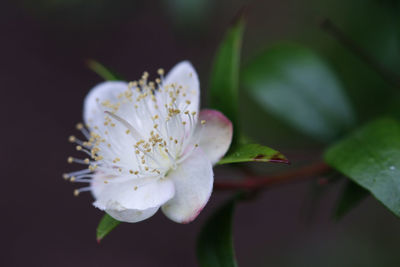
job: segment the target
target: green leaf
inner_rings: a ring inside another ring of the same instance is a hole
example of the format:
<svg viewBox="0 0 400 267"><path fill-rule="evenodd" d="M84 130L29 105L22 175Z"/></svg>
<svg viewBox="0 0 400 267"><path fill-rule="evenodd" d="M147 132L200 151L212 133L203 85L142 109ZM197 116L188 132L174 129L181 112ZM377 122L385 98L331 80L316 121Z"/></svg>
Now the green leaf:
<svg viewBox="0 0 400 267"><path fill-rule="evenodd" d="M364 199L369 195L369 192L355 183L351 181L348 181L345 186L345 187L342 192L335 210L334 218L338 220L340 219L356 206Z"/></svg>
<svg viewBox="0 0 400 267"><path fill-rule="evenodd" d="M244 27L244 20L241 16L227 32L218 50L214 60L212 71L209 91L210 99L210 107L219 110L231 120L233 124L235 133L234 132L232 144L235 145L239 137L238 120L238 99L239 77L240 54Z"/></svg>
<svg viewBox="0 0 400 267"><path fill-rule="evenodd" d="M238 145L222 159L217 163L220 164L234 163L254 161L259 162L272 162L285 163L289 163L288 159L281 153L273 149L268 147L255 144L242 144Z"/></svg>
<svg viewBox="0 0 400 267"><path fill-rule="evenodd" d="M253 59L245 68L243 74L243 84L249 91L251 97L269 112L280 118L293 127L306 134L321 141L329 141L352 126L355 120L354 115L347 98L343 93L342 87L335 75L323 59L311 50L296 44L285 43L273 46Z"/></svg>
<svg viewBox="0 0 400 267"><path fill-rule="evenodd" d="M204 226L199 235L197 242L197 256L201 267L236 267L237 265L235 258L234 252L232 232L232 223L235 204L237 197L235 197L219 209L216 213L211 216Z"/></svg>
<svg viewBox="0 0 400 267"><path fill-rule="evenodd" d="M331 147L325 154L325 158L328 164L347 176L353 181L370 192L373 196L381 202L396 215L400 217L400 125L398 121L384 118L373 122L358 130L343 140Z"/></svg>
<svg viewBox="0 0 400 267"><path fill-rule="evenodd" d="M111 217L110 215L106 214L105 214L101 220L97 228L97 234L96 232L97 241L99 242L107 235L116 227L120 224L120 221L117 220Z"/></svg>
<svg viewBox="0 0 400 267"><path fill-rule="evenodd" d="M121 80L118 76L105 67L105 66L98 62L92 59L88 59L86 63L89 68L90 69L101 77L105 80L110 81L117 80Z"/></svg>

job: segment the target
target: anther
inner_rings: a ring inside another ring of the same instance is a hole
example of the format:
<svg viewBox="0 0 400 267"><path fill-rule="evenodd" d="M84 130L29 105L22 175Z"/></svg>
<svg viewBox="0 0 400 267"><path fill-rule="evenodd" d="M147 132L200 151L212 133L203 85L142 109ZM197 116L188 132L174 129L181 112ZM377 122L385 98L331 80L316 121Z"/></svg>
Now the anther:
<svg viewBox="0 0 400 267"><path fill-rule="evenodd" d="M82 123L79 123L76 125L76 129L81 130L83 129L84 125Z"/></svg>
<svg viewBox="0 0 400 267"><path fill-rule="evenodd" d="M79 194L79 190L77 189L75 189L73 193L75 197L76 195L76 198Z"/></svg>
<svg viewBox="0 0 400 267"><path fill-rule="evenodd" d="M71 162L72 164L74 160L73 157L68 157L67 162L71 164Z"/></svg>
<svg viewBox="0 0 400 267"><path fill-rule="evenodd" d="M75 136L71 135L71 137L70 135L68 139L69 141L69 142L73 143L73 142L77 141L76 140Z"/></svg>

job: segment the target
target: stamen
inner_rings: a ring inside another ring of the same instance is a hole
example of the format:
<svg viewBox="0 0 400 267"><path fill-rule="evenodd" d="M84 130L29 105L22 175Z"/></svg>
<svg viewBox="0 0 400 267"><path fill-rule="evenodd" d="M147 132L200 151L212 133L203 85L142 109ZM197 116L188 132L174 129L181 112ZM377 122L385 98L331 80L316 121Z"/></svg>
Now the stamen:
<svg viewBox="0 0 400 267"><path fill-rule="evenodd" d="M78 196L79 194L83 192L90 191L91 189L91 187L82 187L84 188L75 189L73 193L75 195L73 196Z"/></svg>
<svg viewBox="0 0 400 267"><path fill-rule="evenodd" d="M72 182L83 183L90 183L97 173L101 173L108 180L103 180L104 184L124 181L124 179L162 179L169 170L177 168L177 164L188 158L198 145L202 128L200 126L206 124L204 120L198 122L197 112L190 110L191 101L186 98L190 88L184 85L175 83L171 84L164 84L164 70L159 68L158 73L160 77L148 82L149 72L144 72L140 80L129 82L127 90L118 94L116 101L104 99L97 99L98 106L106 115L102 124L86 126L80 123L75 127L82 132L88 141L82 141L72 135L67 139L78 146L75 148L91 157L82 159L69 157L67 162L88 165L87 169L69 173L63 174L63 178ZM78 195L82 192L90 190L90 186L76 189L73 194ZM119 123L127 129L121 129ZM129 117L129 122L125 119ZM133 189L137 190L137 186Z"/></svg>

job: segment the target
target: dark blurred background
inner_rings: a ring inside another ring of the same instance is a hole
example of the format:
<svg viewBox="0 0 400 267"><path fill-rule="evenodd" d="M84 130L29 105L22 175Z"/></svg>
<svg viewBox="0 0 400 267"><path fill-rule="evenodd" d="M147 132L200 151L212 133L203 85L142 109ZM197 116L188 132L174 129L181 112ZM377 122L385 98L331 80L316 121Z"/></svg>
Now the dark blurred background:
<svg viewBox="0 0 400 267"><path fill-rule="evenodd" d="M167 70L180 60L189 59L198 70L202 86L203 106L206 106L207 84L213 57L226 29L242 6L247 5L247 23L243 47L243 65L258 52L277 41L296 41L321 53L338 74L355 109L360 124L376 115L395 110L398 114L399 97L387 97L393 88L358 58L321 29L319 25L322 18L330 18L368 51L388 67L397 71L400 66L398 1L383 0L345 1L284 0L280 1L176 0L152 1L71 0L2 1L0 7L0 82L2 93L0 109L2 116L0 157L3 180L1 188L1 235L0 266L196 266L195 245L196 236L207 218L231 193L216 192L199 218L189 225L179 225L168 220L160 213L148 220L135 224L122 224L100 243L96 244L95 229L103 213L91 206L92 199L89 194L73 197L74 185L63 180L60 175L75 168L67 163L66 158L76 152L67 139L70 134L75 134L74 125L81 120L83 98L92 86L103 80L85 66L86 59L95 59L128 79L136 79L146 70L154 74L160 66ZM235 215L234 230L235 247L239 266L399 266L400 221L374 199L370 197L339 221L333 221L332 214L343 182L325 185L311 180L282 186L262 192L253 200L239 204ZM249 164L256 172L269 173L286 170L319 158L324 145L297 132L266 112L249 98L245 88L241 88L241 118L247 135L261 143L284 152L292 162L292 166L278 166L271 164ZM231 169L216 167L216 178L240 176Z"/></svg>

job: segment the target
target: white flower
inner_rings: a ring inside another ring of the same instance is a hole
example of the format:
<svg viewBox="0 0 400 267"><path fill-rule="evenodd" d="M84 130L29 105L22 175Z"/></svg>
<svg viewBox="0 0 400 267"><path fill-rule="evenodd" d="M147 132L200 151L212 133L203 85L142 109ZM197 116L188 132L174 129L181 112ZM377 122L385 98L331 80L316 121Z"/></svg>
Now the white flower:
<svg viewBox="0 0 400 267"><path fill-rule="evenodd" d="M91 191L95 199L94 206L106 212L117 220L128 222L136 222L146 219L155 214L160 207L165 215L175 222L186 223L194 220L208 201L213 187L213 172L212 167L228 150L232 137L232 124L223 114L214 110L204 110L199 113L199 82L196 72L190 63L185 61L178 64L164 77L161 68L158 72L160 76L155 82L148 82L148 73L144 73L141 79L137 82L110 81L101 83L92 89L85 99L83 116L86 129L81 123L77 126L88 139L84 142L71 135L70 141L77 143L77 149L89 155L87 159L79 159L70 157L67 161L89 165L87 169L63 175L74 182L86 182L91 185L75 190L76 194L83 191Z"/></svg>

